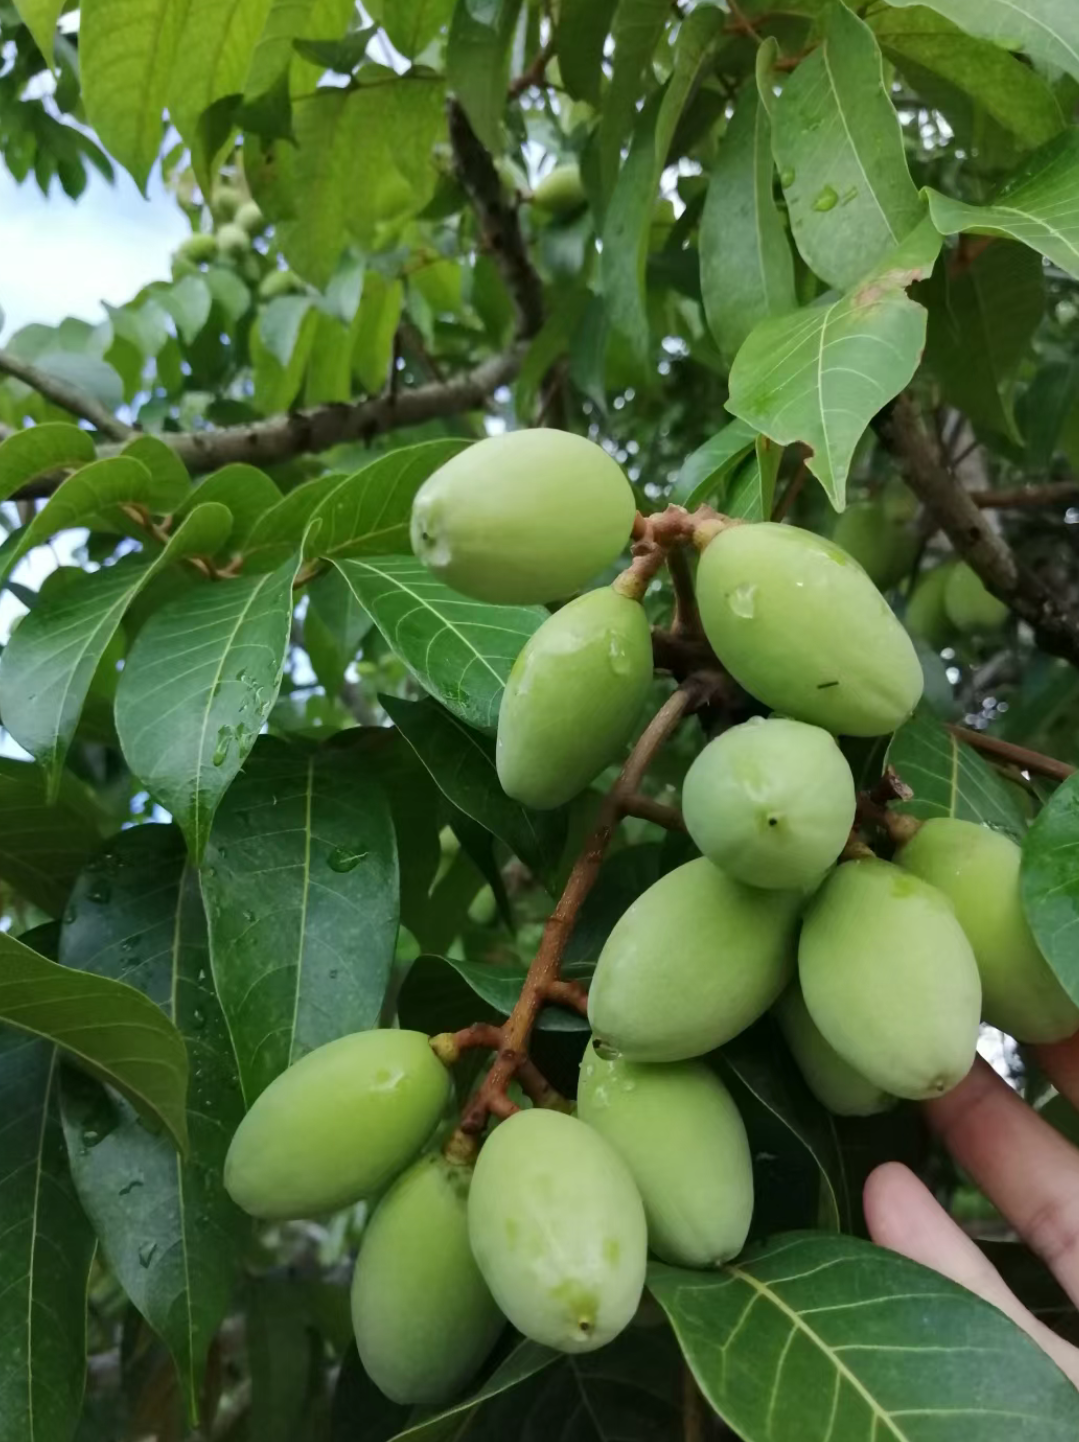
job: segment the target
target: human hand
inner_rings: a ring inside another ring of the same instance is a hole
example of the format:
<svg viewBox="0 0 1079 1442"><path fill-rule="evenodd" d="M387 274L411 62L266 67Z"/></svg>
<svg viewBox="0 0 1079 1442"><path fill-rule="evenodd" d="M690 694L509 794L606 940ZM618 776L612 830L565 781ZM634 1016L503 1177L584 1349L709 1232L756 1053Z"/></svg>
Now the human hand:
<svg viewBox="0 0 1079 1442"><path fill-rule="evenodd" d="M928 1120L948 1150L1010 1223L1023 1242L1045 1262L1074 1303L1079 1304L1079 1151L1031 1108L980 1058L966 1079L949 1094L926 1105ZM917 1177L901 1163L886 1163L869 1175L864 1192L865 1213L872 1240L939 1272L994 1304L1024 1329L1079 1388L1079 1349L1055 1334L1021 1303L976 1244L947 1214ZM1079 1036L1035 1049L1038 1061L1053 1085L1074 1105L1079 1106Z"/></svg>

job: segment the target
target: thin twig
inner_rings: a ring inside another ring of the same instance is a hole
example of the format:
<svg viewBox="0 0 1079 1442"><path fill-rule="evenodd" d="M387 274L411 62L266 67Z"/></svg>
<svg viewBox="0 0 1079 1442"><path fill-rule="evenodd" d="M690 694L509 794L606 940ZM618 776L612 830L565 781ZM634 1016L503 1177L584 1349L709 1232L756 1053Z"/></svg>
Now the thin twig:
<svg viewBox="0 0 1079 1442"><path fill-rule="evenodd" d="M1023 770L1052 779L1064 781L1075 773L1077 768L1070 764L978 731L958 725L949 724L947 728L956 738L986 755L1015 764Z"/></svg>
<svg viewBox="0 0 1079 1442"><path fill-rule="evenodd" d="M1008 489L993 490L989 489L967 491L971 499L978 507L985 509L1009 509L1058 505L1079 498L1079 480L1065 480Z"/></svg>
<svg viewBox="0 0 1079 1442"><path fill-rule="evenodd" d="M668 830L685 832L686 828L681 812L676 808L660 802L643 794L637 794L624 799L622 810L623 814L650 821Z"/></svg>
<svg viewBox="0 0 1079 1442"><path fill-rule="evenodd" d="M553 37L541 49L526 68L508 87L508 98L512 100L516 99L529 88L542 86L545 82L547 66L556 53L556 43Z"/></svg>
<svg viewBox="0 0 1079 1442"><path fill-rule="evenodd" d="M794 475L774 508L771 518L773 522L780 522L787 516L794 502L801 493L809 474L807 466L804 459L799 465Z"/></svg>
<svg viewBox="0 0 1079 1442"><path fill-rule="evenodd" d="M9 351L0 349L0 372L20 381L57 406L75 416L89 421L103 435L120 442L128 439L136 433L134 429L113 415L107 408L72 384L14 356Z"/></svg>

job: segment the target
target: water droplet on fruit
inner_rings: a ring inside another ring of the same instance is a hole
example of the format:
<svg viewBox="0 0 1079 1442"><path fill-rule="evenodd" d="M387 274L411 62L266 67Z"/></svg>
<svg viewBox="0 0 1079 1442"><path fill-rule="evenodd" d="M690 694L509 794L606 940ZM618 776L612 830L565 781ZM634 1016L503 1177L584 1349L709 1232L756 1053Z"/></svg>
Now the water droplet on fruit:
<svg viewBox="0 0 1079 1442"><path fill-rule="evenodd" d="M632 669L632 661L620 638L612 634L608 640L608 658L611 669L615 674L620 676L628 674Z"/></svg>
<svg viewBox="0 0 1079 1442"><path fill-rule="evenodd" d="M608 1061L614 1061L619 1059L621 1054L617 1049L600 1039L593 1039L593 1047L598 1057L603 1060Z"/></svg>
<svg viewBox="0 0 1079 1442"><path fill-rule="evenodd" d="M728 598L728 603L734 614L744 619L752 619L755 613L755 598L758 587L754 584L746 584L737 587Z"/></svg>
<svg viewBox="0 0 1079 1442"><path fill-rule="evenodd" d="M831 211L838 203L839 197L834 187L827 185L818 193L811 206L815 211L822 212Z"/></svg>
<svg viewBox="0 0 1079 1442"><path fill-rule="evenodd" d="M147 1242L140 1247L138 1253L139 1264L144 1268L149 1268L158 1248L156 1242Z"/></svg>
<svg viewBox="0 0 1079 1442"><path fill-rule="evenodd" d="M346 873L352 871L368 855L367 851L356 852L348 848L338 846L333 849L328 858L328 864L332 870L338 873Z"/></svg>

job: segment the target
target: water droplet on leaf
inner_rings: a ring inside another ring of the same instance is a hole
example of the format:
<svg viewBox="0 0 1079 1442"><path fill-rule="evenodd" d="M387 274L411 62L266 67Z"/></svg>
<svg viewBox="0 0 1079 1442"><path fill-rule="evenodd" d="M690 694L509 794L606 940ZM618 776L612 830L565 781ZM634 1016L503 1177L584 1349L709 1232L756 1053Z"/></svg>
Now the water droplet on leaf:
<svg viewBox="0 0 1079 1442"><path fill-rule="evenodd" d="M149 1268L158 1248L156 1242L149 1242L144 1244L139 1248L138 1257L140 1265L144 1268Z"/></svg>
<svg viewBox="0 0 1079 1442"><path fill-rule="evenodd" d="M834 208L840 199L833 186L826 185L818 194L811 205L814 210L820 212L827 212Z"/></svg>
<svg viewBox="0 0 1079 1442"><path fill-rule="evenodd" d="M368 855L367 851L356 852L349 848L338 846L333 849L328 858L328 866L337 873L346 873L352 871Z"/></svg>
<svg viewBox="0 0 1079 1442"><path fill-rule="evenodd" d="M795 180L795 172L793 168L787 167L782 170L780 174L780 181L781 185L785 190L791 187Z"/></svg>

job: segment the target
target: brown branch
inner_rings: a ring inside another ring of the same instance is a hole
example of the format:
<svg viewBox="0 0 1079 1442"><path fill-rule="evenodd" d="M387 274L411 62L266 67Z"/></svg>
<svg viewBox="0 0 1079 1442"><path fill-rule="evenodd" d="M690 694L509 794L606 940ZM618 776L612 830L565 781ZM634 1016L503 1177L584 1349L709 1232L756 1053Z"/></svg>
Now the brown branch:
<svg viewBox="0 0 1079 1442"><path fill-rule="evenodd" d="M5 374L23 383L62 409L77 417L87 420L103 435L118 442L126 440L136 434L135 430L113 415L107 408L72 384L14 356L8 351L0 349L0 374Z"/></svg>
<svg viewBox="0 0 1079 1442"><path fill-rule="evenodd" d="M544 303L542 282L532 263L520 226L517 208L506 194L491 156L475 134L461 105L453 99L448 104L449 132L457 176L478 217L484 246L492 253L515 303L518 315L518 335L529 339L538 332L544 321Z"/></svg>
<svg viewBox="0 0 1079 1442"><path fill-rule="evenodd" d="M1065 780L1075 773L1077 768L1067 763L978 731L961 726L948 724L947 729L958 739L988 756L1014 764L1025 771L1061 781Z"/></svg>
<svg viewBox="0 0 1079 1442"><path fill-rule="evenodd" d="M544 933L513 1011L498 1032L497 1056L485 1079L465 1109L459 1131L473 1137L482 1132L490 1115L506 1115L506 1088L526 1058L529 1039L543 1005L551 998L552 987L559 991L561 961L581 908L597 880L605 854L624 809L625 799L636 794L642 778L653 757L688 712L703 699L704 687L697 681L688 681L672 694L650 722L628 758L617 781L604 799L596 826L582 848L560 898L547 921ZM445 1039L439 1036L433 1043L437 1054L446 1059Z"/></svg>
<svg viewBox="0 0 1079 1442"><path fill-rule="evenodd" d="M317 454L347 441L370 441L380 434L480 408L496 389L514 379L523 358L523 347L515 346L505 354L488 359L460 376L351 404L333 403L270 418L259 423L159 437L195 475L238 462L261 466L278 464L303 454ZM63 477L55 473L37 478L18 493L18 498L36 498L51 495ZM116 454L114 448L102 448L98 455Z"/></svg>
<svg viewBox="0 0 1079 1442"><path fill-rule="evenodd" d="M622 808L623 814L650 821L668 830L685 832L686 828L681 812L675 807L667 805L643 794L636 794L625 798Z"/></svg>
<svg viewBox="0 0 1079 1442"><path fill-rule="evenodd" d="M1063 504L1079 498L1079 480L1065 480L1008 489L992 490L973 490L967 492L974 504L983 509L1003 509L1035 507Z"/></svg>
<svg viewBox="0 0 1079 1442"><path fill-rule="evenodd" d="M541 86L545 83L547 66L556 53L556 41L552 38L542 48L527 67L508 87L508 99L515 100L528 89Z"/></svg>
<svg viewBox="0 0 1079 1442"><path fill-rule="evenodd" d="M901 396L880 423L882 437L903 463L905 481L943 528L959 556L974 569L988 589L1033 629L1041 648L1079 665L1079 618L1038 577L1021 567L1007 542L991 528L984 514L943 461L937 443L924 429L910 393Z"/></svg>
<svg viewBox="0 0 1079 1442"><path fill-rule="evenodd" d="M774 507L771 520L775 522L780 522L787 516L793 504L800 494L809 476L808 468L804 460L799 465L794 475Z"/></svg>

